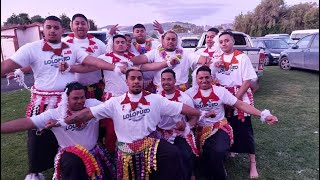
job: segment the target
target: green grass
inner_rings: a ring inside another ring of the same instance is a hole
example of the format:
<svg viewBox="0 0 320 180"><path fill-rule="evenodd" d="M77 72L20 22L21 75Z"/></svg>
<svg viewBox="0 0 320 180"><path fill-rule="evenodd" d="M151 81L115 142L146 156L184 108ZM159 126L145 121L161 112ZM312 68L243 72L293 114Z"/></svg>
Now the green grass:
<svg viewBox="0 0 320 180"><path fill-rule="evenodd" d="M264 75L260 83L260 88L255 95L255 104L258 109L270 109L279 119L279 123L273 127L266 124L261 124L260 119L254 116L253 123L256 143L257 165L260 176L259 179L272 180L294 179L298 180L303 179L319 179L319 134L314 132L319 132L319 74L312 72L296 70L286 71L281 70L276 66L269 66L265 68ZM24 178L27 170L26 132L7 135L1 135L1 179L15 179L19 180ZM26 107L29 100L29 92L25 91L19 91L11 93L1 93L1 122L24 116ZM232 159L228 159L226 163L226 167L230 180L239 180L248 179L249 167L249 162L247 156L241 154ZM53 170L52 169L45 172L46 179L51 179Z"/></svg>

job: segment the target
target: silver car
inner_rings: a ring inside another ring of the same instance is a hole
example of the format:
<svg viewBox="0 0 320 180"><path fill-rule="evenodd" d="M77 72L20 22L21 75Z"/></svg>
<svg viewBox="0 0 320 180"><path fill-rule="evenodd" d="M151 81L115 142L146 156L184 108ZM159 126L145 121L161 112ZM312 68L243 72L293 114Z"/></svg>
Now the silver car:
<svg viewBox="0 0 320 180"><path fill-rule="evenodd" d="M288 70L292 67L312 70L319 71L319 34L318 32L309 35L302 38L295 44L290 48L285 50L280 53L280 58L279 65L281 69Z"/></svg>

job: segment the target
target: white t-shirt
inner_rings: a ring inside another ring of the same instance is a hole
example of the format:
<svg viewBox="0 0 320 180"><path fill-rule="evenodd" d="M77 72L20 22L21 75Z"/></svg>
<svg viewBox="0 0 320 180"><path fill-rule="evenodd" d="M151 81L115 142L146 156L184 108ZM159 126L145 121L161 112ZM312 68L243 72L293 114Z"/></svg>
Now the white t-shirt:
<svg viewBox="0 0 320 180"><path fill-rule="evenodd" d="M42 90L59 91L63 91L67 83L75 81L74 73L69 72L65 73L60 72L58 66L60 61L66 61L70 65L77 63L81 63L88 55L86 52L80 49L73 45L68 45L69 47L63 50L61 56L54 55L53 51L43 51L42 49L44 44L44 40L39 40L25 45L18 50L10 59L11 59L22 67L26 67L30 65L32 69L34 77L35 82L34 84L37 89ZM61 47L61 43L55 44L48 43L52 48L56 49Z"/></svg>
<svg viewBox="0 0 320 180"><path fill-rule="evenodd" d="M207 90L200 90L201 93L203 97L209 97L212 91L219 98L217 99L209 99L206 105L203 105L201 98L194 98L198 92L198 88L193 87L189 89L185 92L193 101L194 107L197 109L204 111L208 111L212 110L216 113L216 117L214 118L206 118L204 124L198 124L201 126L212 124L221 120L225 117L225 111L224 106L225 104L231 106L232 106L236 103L237 99L236 97L231 94L228 90L223 87L220 87L213 85L211 90L211 88Z"/></svg>
<svg viewBox="0 0 320 180"><path fill-rule="evenodd" d="M104 43L100 40L96 38L92 38L91 40L95 42L95 44L89 46L89 44L89 39L87 38L83 39L79 39L75 37L74 36L72 45L73 44L78 47L82 49L88 53L90 55L94 57L98 57L100 55L105 53L106 51L106 47ZM76 82L77 81L81 83L81 84L85 86L93 84L98 83L101 78L102 80L101 71L102 70L97 70L97 71L86 73L75 73ZM62 41L67 43L70 44L69 42L66 42L71 38L67 36ZM86 51L86 49L89 47L90 47L93 52L94 53Z"/></svg>
<svg viewBox="0 0 320 180"><path fill-rule="evenodd" d="M94 118L89 121L78 125L74 124L70 124L66 126L53 127L51 130L55 135L57 139L58 143L61 148L64 148L78 144L79 144L85 147L89 150L93 148L97 144L99 125L99 120ZM52 119L58 119L62 117L61 111L60 107L54 109L50 109L40 114L41 115L34 116L30 118L35 125L39 129L43 129L48 121ZM95 99L87 99L84 106L86 107L90 107L98 105L103 103Z"/></svg>
<svg viewBox="0 0 320 180"><path fill-rule="evenodd" d="M161 120L158 126L159 128L167 130L171 130L176 127L176 123L182 120L185 120L183 121L187 122L186 116L181 114L173 116L163 116L162 115ZM178 98L178 102L184 103L185 104L191 107L194 107L192 99L187 95L184 92L180 91L180 95ZM174 97L175 93L169 95L165 94L165 97L168 99L170 99Z"/></svg>
<svg viewBox="0 0 320 180"><path fill-rule="evenodd" d="M219 69L215 74L218 82L220 84L227 87L237 86L237 85L241 86L243 82L244 81L253 79L257 77L256 73L253 67L249 58L246 54L242 53L234 57L238 62L238 64L231 64L229 70L230 75L229 73L224 70L224 68ZM227 55L223 55L223 57L224 61L230 63L234 54L234 53Z"/></svg>
<svg viewBox="0 0 320 180"><path fill-rule="evenodd" d="M173 69L176 74L176 84L174 85L180 85L188 82L189 69L192 65L192 64L197 62L199 57L199 56L192 53L183 52L182 59L181 59L179 64L175 66L174 67ZM145 54L147 56L148 60L150 63L157 62L161 62L166 61L166 60L162 58L158 49L154 49ZM154 78L154 84L161 88L161 72L167 68L163 68L163 69L156 71ZM168 59L169 59L176 56L176 52L174 51L172 52L166 52L167 54Z"/></svg>
<svg viewBox="0 0 320 180"><path fill-rule="evenodd" d="M248 56L246 54L242 53L234 57L238 60L238 64L234 64L230 65L229 71L225 72L224 68L221 68L216 71L215 75L217 80L219 84L226 87L241 86L243 82L243 81L250 80L257 78L256 72L255 71ZM233 53L229 55L223 55L223 58L225 62L229 62L230 63L233 57L234 53ZM250 104L250 102L249 98L245 92L242 98L242 101L247 103Z"/></svg>
<svg viewBox="0 0 320 180"><path fill-rule="evenodd" d="M147 136L152 132L156 130L156 126L158 125L161 120L161 116L172 116L181 114L183 104L178 102L169 101L168 99L157 94L150 94L145 96L146 101L149 102L149 105L143 105L141 102L136 109L132 112L130 103L124 104L120 103L125 100L127 93L120 96L111 98L103 104L90 108L91 111L94 117L98 119L107 118L112 118L114 123L115 132L119 142L130 143L134 141L142 139ZM142 95L142 93L135 95L128 93L128 96L132 102L138 102Z"/></svg>
<svg viewBox="0 0 320 180"><path fill-rule="evenodd" d="M128 87L125 81L126 79L125 74L120 75L113 71L105 70L103 70L104 76L105 86L104 91L108 93L112 93L113 96L118 96L123 94L128 91ZM114 55L119 58L120 58L120 62L116 62L115 64L116 66L121 65L121 62L128 63L128 66L129 68L133 66L132 62L128 59L126 57L115 54ZM101 55L98 58L102 59L107 62L111 64L114 64L113 59L113 57L107 56L105 54Z"/></svg>

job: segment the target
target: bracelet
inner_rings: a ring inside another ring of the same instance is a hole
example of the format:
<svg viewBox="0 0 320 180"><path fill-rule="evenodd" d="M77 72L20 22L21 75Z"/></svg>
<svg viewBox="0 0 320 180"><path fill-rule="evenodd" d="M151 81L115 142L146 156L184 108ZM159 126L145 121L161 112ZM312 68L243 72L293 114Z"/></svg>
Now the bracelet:
<svg viewBox="0 0 320 180"><path fill-rule="evenodd" d="M265 122L267 117L272 115L269 110L266 109L261 112L261 116L260 120L263 122Z"/></svg>
<svg viewBox="0 0 320 180"><path fill-rule="evenodd" d="M65 73L70 72L71 68L71 64L70 66L69 64L67 69L64 69L66 70L61 73Z"/></svg>
<svg viewBox="0 0 320 180"><path fill-rule="evenodd" d="M167 62L166 62L168 67L172 67L172 65L170 61L171 60L167 60Z"/></svg>

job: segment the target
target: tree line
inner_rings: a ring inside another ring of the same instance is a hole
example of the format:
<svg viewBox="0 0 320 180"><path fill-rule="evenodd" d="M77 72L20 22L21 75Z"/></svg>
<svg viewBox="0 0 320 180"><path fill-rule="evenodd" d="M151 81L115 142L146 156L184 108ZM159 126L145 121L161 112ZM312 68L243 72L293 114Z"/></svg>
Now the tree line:
<svg viewBox="0 0 320 180"><path fill-rule="evenodd" d="M234 26L234 30L244 32L252 36L263 36L267 34L281 33L285 33L290 34L293 30L314 29L319 29L319 5L316 3L300 3L295 5L289 6L284 3L284 0L262 0L260 4L255 8L253 12L249 12L246 14L241 14L235 17Z"/></svg>
<svg viewBox="0 0 320 180"><path fill-rule="evenodd" d="M17 15L13 13L7 20L8 21L4 22L4 27L14 25L25 25L35 23L43 23L45 18L39 15L32 16L31 19L27 13L20 13ZM58 17L60 18L62 22L62 26L65 30L66 31L71 31L70 29L70 25L71 19L67 16L64 14L63 14ZM95 23L92 19L88 19L88 21L90 24L90 30L97 30L97 25L95 25Z"/></svg>

